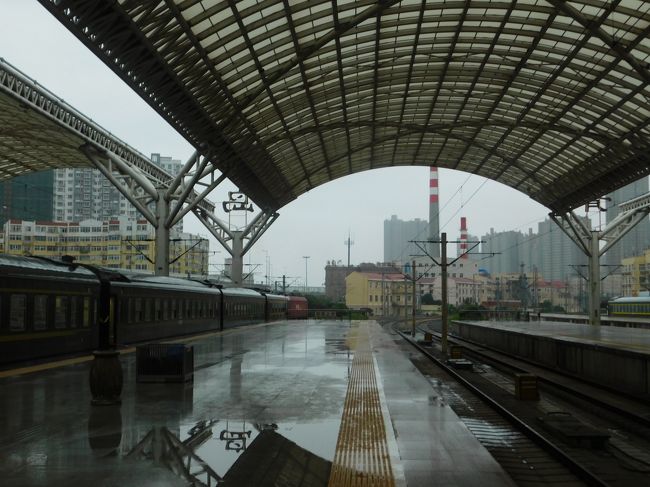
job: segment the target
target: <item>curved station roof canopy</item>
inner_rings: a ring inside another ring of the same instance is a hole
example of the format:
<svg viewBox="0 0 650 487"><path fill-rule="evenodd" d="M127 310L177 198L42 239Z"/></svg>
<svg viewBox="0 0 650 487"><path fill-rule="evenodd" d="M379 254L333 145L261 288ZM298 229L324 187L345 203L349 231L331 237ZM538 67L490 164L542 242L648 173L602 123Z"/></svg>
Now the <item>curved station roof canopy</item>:
<svg viewBox="0 0 650 487"><path fill-rule="evenodd" d="M650 77L650 3L637 0L399 1L295 0L168 0L164 1L40 0L58 19L102 59L202 153L214 159L228 177L265 209L277 209L314 187L349 174L375 168L400 165L433 165L474 173L511 186L557 212L573 208L650 173L649 85Z"/></svg>

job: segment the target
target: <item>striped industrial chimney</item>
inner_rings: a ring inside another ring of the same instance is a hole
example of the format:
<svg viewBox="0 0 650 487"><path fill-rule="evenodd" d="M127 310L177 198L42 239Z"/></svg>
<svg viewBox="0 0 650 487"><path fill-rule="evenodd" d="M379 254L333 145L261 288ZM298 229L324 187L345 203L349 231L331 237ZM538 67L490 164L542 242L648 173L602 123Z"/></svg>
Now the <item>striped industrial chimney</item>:
<svg viewBox="0 0 650 487"><path fill-rule="evenodd" d="M468 249L468 237L466 217L461 217L460 222L461 227L460 228L460 245L459 249L461 258L466 259L469 257L466 253Z"/></svg>
<svg viewBox="0 0 650 487"><path fill-rule="evenodd" d="M430 190L429 203L429 240L437 241L440 239L439 222L439 195L438 191L439 187L438 182L438 168L432 166L430 169L430 177L429 186ZM440 243L431 243L429 250L432 257L440 257Z"/></svg>

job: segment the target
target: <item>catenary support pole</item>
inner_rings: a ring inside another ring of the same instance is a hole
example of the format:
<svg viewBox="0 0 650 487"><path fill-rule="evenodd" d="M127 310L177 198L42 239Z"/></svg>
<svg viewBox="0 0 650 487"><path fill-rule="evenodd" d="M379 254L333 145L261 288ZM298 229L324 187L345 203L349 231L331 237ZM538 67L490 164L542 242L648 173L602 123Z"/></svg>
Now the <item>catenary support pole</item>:
<svg viewBox="0 0 650 487"><path fill-rule="evenodd" d="M447 355L448 345L448 311L447 266L447 236L445 231L441 235L441 241L440 245L441 253L441 281L442 285L441 294L441 322L442 331L441 334L441 349L443 354Z"/></svg>
<svg viewBox="0 0 650 487"><path fill-rule="evenodd" d="M416 305L416 263L414 259L412 262L412 320L411 333L412 337L415 337L415 327Z"/></svg>
<svg viewBox="0 0 650 487"><path fill-rule="evenodd" d="M407 303L408 290L409 288L407 284L408 280L408 279L405 274L404 279L404 327L408 326L409 313L409 309Z"/></svg>

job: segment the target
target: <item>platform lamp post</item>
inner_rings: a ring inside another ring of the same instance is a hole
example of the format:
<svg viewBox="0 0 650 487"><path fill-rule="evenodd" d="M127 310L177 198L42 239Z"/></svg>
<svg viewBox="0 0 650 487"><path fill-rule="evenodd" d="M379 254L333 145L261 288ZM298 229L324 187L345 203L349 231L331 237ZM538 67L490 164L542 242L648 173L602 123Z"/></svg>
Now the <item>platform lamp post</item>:
<svg viewBox="0 0 650 487"><path fill-rule="evenodd" d="M307 292L308 282L308 259L311 257L309 256L303 256L303 259L305 259L305 287L304 291L306 295Z"/></svg>

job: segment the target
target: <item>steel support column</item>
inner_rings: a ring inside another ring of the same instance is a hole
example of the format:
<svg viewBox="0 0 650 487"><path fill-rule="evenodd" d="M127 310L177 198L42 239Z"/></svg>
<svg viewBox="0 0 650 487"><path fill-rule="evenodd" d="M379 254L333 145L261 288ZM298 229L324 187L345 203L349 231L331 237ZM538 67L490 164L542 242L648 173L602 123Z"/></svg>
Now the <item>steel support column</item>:
<svg viewBox="0 0 650 487"><path fill-rule="evenodd" d="M232 240L231 247L232 245L231 269L230 276L233 283L238 287L242 285L243 281L243 258L244 254L243 249L243 243L244 231L232 231Z"/></svg>
<svg viewBox="0 0 650 487"><path fill-rule="evenodd" d="M650 211L650 192L618 205L622 212L602 230L598 231L589 229L573 212L558 214L550 213L550 217L569 238L576 243L589 260L588 286L589 292L589 322L593 325L600 325L601 321L600 310L601 285L600 268L600 257L619 241L640 222L647 218ZM606 244L601 250L600 246L600 240L604 240Z"/></svg>
<svg viewBox="0 0 650 487"><path fill-rule="evenodd" d="M246 254L263 234L280 215L276 212L271 212L263 211L256 215L252 221L242 230L230 230L227 224L219 219L212 213L201 211L193 210L193 212L232 257L230 278L236 285L240 286L243 282L243 258Z"/></svg>
<svg viewBox="0 0 650 487"><path fill-rule="evenodd" d="M170 209L170 203L165 197L166 188L158 188L158 198L156 202L155 244L155 275L164 276L169 276L169 260L170 230L166 224Z"/></svg>
<svg viewBox="0 0 650 487"><path fill-rule="evenodd" d="M591 325L597 326L601 324L600 307L601 285L600 270L599 232L592 229L589 241L590 248L589 263L589 321Z"/></svg>

